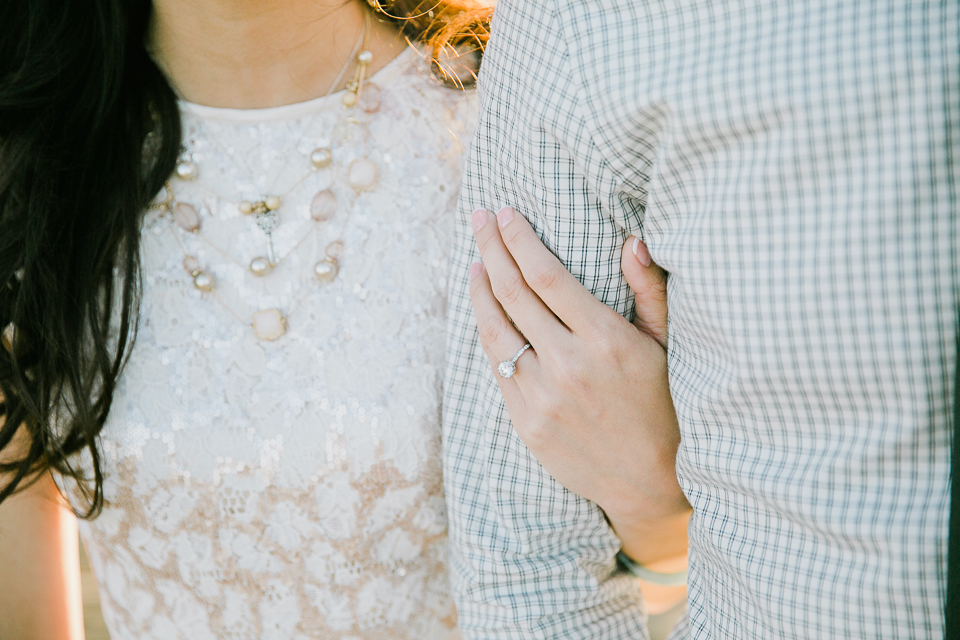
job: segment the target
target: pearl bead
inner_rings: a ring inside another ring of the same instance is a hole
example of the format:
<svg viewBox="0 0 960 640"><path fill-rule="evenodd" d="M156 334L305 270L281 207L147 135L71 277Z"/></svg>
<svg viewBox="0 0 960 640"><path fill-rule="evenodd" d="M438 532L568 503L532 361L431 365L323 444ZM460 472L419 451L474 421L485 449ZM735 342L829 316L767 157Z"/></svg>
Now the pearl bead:
<svg viewBox="0 0 960 640"><path fill-rule="evenodd" d="M200 263L195 257L191 256L186 256L184 259L182 264L184 269L193 276L196 276L200 271Z"/></svg>
<svg viewBox="0 0 960 640"><path fill-rule="evenodd" d="M239 203L238 208L241 213L245 215L249 215L253 213L253 203L249 201L244 200Z"/></svg>
<svg viewBox="0 0 960 640"><path fill-rule="evenodd" d="M185 203L178 203L172 211L172 215L177 225L189 232L197 232L200 228L200 219L196 210L192 205Z"/></svg>
<svg viewBox="0 0 960 640"><path fill-rule="evenodd" d="M2 346L8 353L13 354L14 352L14 347L16 339L16 329L15 324L11 323L6 326L2 332Z"/></svg>
<svg viewBox="0 0 960 640"><path fill-rule="evenodd" d="M286 321L281 312L277 309L269 309L259 311L254 313L252 325L255 333L260 340L272 341L277 339L284 335L286 331Z"/></svg>
<svg viewBox="0 0 960 640"><path fill-rule="evenodd" d="M199 271L194 277L194 286L199 290L205 292L213 291L215 284L215 279L213 275L203 271Z"/></svg>
<svg viewBox="0 0 960 640"><path fill-rule="evenodd" d="M332 218L337 208L337 199L335 194L328 188L317 193L312 200L310 207L310 213L312 218L317 221L324 221Z"/></svg>
<svg viewBox="0 0 960 640"><path fill-rule="evenodd" d="M338 240L332 242L328 244L325 251L326 255L330 258L336 258L340 256L342 252L343 248L343 243Z"/></svg>
<svg viewBox="0 0 960 640"><path fill-rule="evenodd" d="M255 275L261 277L265 276L272 271L273 266L267 258L261 257L256 257L251 262L249 266L250 271Z"/></svg>
<svg viewBox="0 0 960 640"><path fill-rule="evenodd" d="M351 162L348 171L347 180L351 187L358 191L364 191L369 190L376 184L378 171L377 167L373 162L360 158Z"/></svg>
<svg viewBox="0 0 960 640"><path fill-rule="evenodd" d="M193 180L197 178L198 173L196 165L189 161L180 161L176 167L176 173L178 178L182 180Z"/></svg>
<svg viewBox="0 0 960 640"><path fill-rule="evenodd" d="M319 281L328 283L333 281L336 277L338 273L338 265L336 260L332 258L328 258L317 263L314 269L316 277Z"/></svg>
<svg viewBox="0 0 960 640"><path fill-rule="evenodd" d="M373 58L372 52L368 50L363 50L358 56L358 63L366 65L372 62Z"/></svg>
<svg viewBox="0 0 960 640"><path fill-rule="evenodd" d="M350 107L354 106L357 101L357 95L355 92L347 90L343 95L342 100L343 105Z"/></svg>
<svg viewBox="0 0 960 640"><path fill-rule="evenodd" d="M379 110L381 102L381 92L377 85L370 83L365 83L363 90L359 98L358 103L359 107L366 113L373 113Z"/></svg>
<svg viewBox="0 0 960 640"><path fill-rule="evenodd" d="M314 168L319 169L324 168L330 165L332 161L332 154L329 148L317 148L312 151L310 157L311 162Z"/></svg>
<svg viewBox="0 0 960 640"><path fill-rule="evenodd" d="M281 204L281 198L278 196L268 196L264 201L265 205L268 210L275 210L280 208Z"/></svg>

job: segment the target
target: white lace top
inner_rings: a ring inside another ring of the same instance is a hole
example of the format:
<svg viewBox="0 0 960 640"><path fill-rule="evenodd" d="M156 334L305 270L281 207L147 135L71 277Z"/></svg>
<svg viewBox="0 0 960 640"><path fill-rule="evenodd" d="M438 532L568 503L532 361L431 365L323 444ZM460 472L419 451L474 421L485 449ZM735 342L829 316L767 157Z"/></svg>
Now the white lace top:
<svg viewBox="0 0 960 640"><path fill-rule="evenodd" d="M345 120L340 94L281 108L243 111L183 105L185 157L198 167L198 182L172 181L177 200L193 205L200 215L202 237L184 232L159 212L148 213L142 234L143 296L139 336L121 380L102 439L106 469L106 509L81 530L101 591L103 613L113 640L308 639L442 638L456 625L446 570L445 508L442 496L439 419L447 265L463 147L475 120L472 94L438 85L418 51L408 50L371 79L381 90L381 108L369 116L369 130ZM244 266L265 250L266 236L252 217L239 213L237 202L283 192L308 172L306 180L284 198L274 236L277 255L288 256L265 278L254 277ZM279 308L287 318L287 333L275 342L260 341L246 323L256 310ZM345 183L346 166L364 156L379 167L376 186L358 195ZM340 204L332 220L319 223L305 241L313 195L329 186ZM331 283L318 283L312 268L343 229L339 276ZM199 292L182 265L185 251L217 278L216 294ZM317 147L331 147L334 163L311 174L310 154Z"/></svg>

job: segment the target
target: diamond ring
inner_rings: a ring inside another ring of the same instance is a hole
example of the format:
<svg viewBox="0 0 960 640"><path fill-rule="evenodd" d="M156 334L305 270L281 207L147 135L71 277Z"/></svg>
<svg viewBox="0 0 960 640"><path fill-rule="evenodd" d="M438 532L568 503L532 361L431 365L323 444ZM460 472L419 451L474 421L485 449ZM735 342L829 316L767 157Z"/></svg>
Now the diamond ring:
<svg viewBox="0 0 960 640"><path fill-rule="evenodd" d="M505 360L500 362L497 368L500 375L505 379L511 378L516 373L516 363L523 353L530 349L532 344L526 343L511 360Z"/></svg>

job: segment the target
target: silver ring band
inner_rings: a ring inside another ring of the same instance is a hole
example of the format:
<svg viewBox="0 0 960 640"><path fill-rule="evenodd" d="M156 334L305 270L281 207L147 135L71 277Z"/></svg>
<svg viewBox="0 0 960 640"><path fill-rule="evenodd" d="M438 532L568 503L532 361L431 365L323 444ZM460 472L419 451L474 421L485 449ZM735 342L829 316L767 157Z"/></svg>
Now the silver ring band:
<svg viewBox="0 0 960 640"><path fill-rule="evenodd" d="M500 375L505 379L511 378L516 373L516 363L521 356L531 347L531 343L526 343L511 360L505 360L500 362L497 368Z"/></svg>

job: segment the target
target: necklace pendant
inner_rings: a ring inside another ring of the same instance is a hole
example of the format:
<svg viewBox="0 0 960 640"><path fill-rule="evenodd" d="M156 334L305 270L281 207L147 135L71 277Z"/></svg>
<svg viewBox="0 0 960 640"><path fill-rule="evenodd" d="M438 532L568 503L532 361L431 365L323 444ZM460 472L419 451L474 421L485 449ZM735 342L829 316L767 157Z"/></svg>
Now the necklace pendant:
<svg viewBox="0 0 960 640"><path fill-rule="evenodd" d="M335 257L328 257L315 264L314 271L315 275L318 280L323 283L329 283L336 279L339 269L339 264Z"/></svg>
<svg viewBox="0 0 960 640"><path fill-rule="evenodd" d="M274 210L264 210L266 211L256 213L256 224L264 233L269 234L274 230L278 223L278 216Z"/></svg>
<svg viewBox="0 0 960 640"><path fill-rule="evenodd" d="M192 161L182 160L176 166L176 175L179 180L189 181L196 180L198 173L197 167Z"/></svg>
<svg viewBox="0 0 960 640"><path fill-rule="evenodd" d="M277 264L278 260L274 246L272 235L272 233L267 233L267 257L271 267Z"/></svg>
<svg viewBox="0 0 960 640"><path fill-rule="evenodd" d="M258 339L265 341L275 341L284 335L286 331L286 321L279 309L265 309L257 312L253 314L252 325L254 332Z"/></svg>
<svg viewBox="0 0 960 640"><path fill-rule="evenodd" d="M272 232L276 227L278 223L278 217L275 209L266 209L257 213L256 218L257 226L267 235L267 255L270 265L274 265L278 262L273 242Z"/></svg>
<svg viewBox="0 0 960 640"><path fill-rule="evenodd" d="M182 263L183 268L193 277L197 276L201 271L200 263L198 259L192 256L186 255Z"/></svg>
<svg viewBox="0 0 960 640"><path fill-rule="evenodd" d="M310 214L314 221L323 221L331 219L337 210L337 198L331 189L324 189L316 194L313 199L310 206Z"/></svg>
<svg viewBox="0 0 960 640"><path fill-rule="evenodd" d="M172 216L176 224L188 232L195 233L199 231L201 224L200 218L198 213L192 205L180 202L176 204L172 210Z"/></svg>
<svg viewBox="0 0 960 640"><path fill-rule="evenodd" d="M378 169L376 164L364 158L359 158L352 161L348 169L347 180L349 185L358 192L372 190L376 183L378 175Z"/></svg>
<svg viewBox="0 0 960 640"><path fill-rule="evenodd" d="M381 94L379 88L374 83L365 83L361 94L358 99L358 103L361 109L367 113L375 113L380 108L381 100Z"/></svg>
<svg viewBox="0 0 960 640"><path fill-rule="evenodd" d="M198 269L193 276L193 280L195 288L202 292L212 292L216 286L216 281L213 275L207 272Z"/></svg>
<svg viewBox="0 0 960 640"><path fill-rule="evenodd" d="M312 150L310 157L311 163L314 169L321 169L329 166L332 162L332 154L329 148L324 147L320 147Z"/></svg>
<svg viewBox="0 0 960 640"><path fill-rule="evenodd" d="M250 271L255 275L259 277L263 277L267 275L272 271L273 265L269 259L264 257L256 257L251 262L249 266Z"/></svg>

